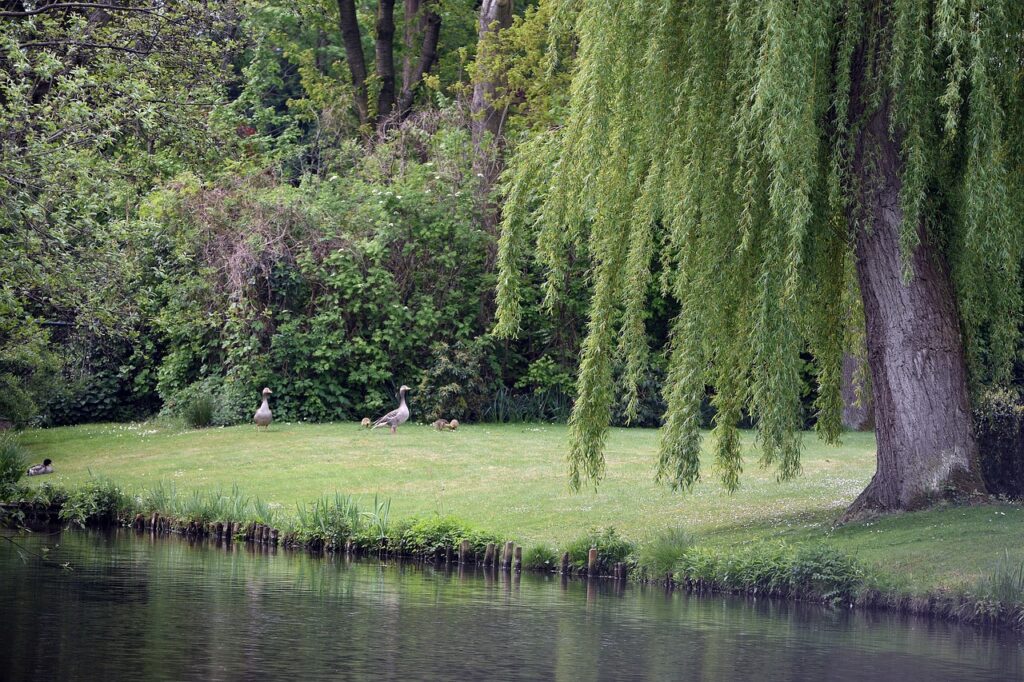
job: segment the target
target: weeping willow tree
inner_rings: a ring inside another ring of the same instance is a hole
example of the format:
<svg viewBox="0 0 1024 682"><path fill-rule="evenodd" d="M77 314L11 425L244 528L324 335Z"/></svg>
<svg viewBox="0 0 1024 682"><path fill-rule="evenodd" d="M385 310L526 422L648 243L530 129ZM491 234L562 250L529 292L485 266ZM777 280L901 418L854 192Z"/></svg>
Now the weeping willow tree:
<svg viewBox="0 0 1024 682"><path fill-rule="evenodd" d="M716 471L730 491L739 485L742 463L737 423L745 409L756 419L761 461L785 480L800 473L801 354L813 355L817 385L817 430L828 442L838 439L842 355L859 338L866 348L877 423L877 472L848 514L915 508L939 497L983 492L969 406L975 386L1009 381L1020 328L1024 137L1024 3L1014 0L580 0L561 4L579 43L566 124L523 143L509 169L500 251L498 334L515 335L520 317L521 271L531 250L548 270L547 301L557 300L570 256L584 251L592 264L592 300L570 429L570 484L601 480L617 362L622 364L626 394L634 397L647 359L645 308L653 271L682 308L673 324L658 477L686 490L700 478L700 403L710 385L716 410L711 438Z"/></svg>

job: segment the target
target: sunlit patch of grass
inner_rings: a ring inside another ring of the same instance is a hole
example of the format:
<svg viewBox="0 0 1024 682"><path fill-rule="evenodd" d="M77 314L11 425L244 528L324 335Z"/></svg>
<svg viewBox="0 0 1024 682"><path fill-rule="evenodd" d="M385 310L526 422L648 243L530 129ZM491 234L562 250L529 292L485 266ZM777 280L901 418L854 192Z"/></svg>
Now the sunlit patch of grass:
<svg viewBox="0 0 1024 682"><path fill-rule="evenodd" d="M659 432L648 429L611 429L607 446L607 475L599 489L573 493L567 487L565 458L567 435L565 426L548 424L464 425L456 432L439 432L427 426L407 422L396 434L360 429L357 424L276 424L269 433L247 426L193 430L168 422L135 424L102 424L28 431L19 439L34 461L53 458L56 473L44 478L71 488L90 479L89 470L115 481L126 490L189 500L196 489L223 501L201 498L193 505L224 504L224 521L247 519L256 496L266 515L294 517L297 504L327 496L332 505L338 489L364 501L359 523L363 533L380 520L449 515L528 546L543 543L562 548L591 528L614 527L621 536L639 545L669 529L682 529L698 538L702 546L739 547L771 539L796 544L824 541L857 557L867 568L887 571L909 588L969 588L984 577L1008 547L1011 560L1024 561L1024 508L1014 505L947 508L886 518L832 529L833 522L873 475L875 444L872 434L846 433L841 447L826 447L810 435L805 440L802 477L779 484L773 471L759 468L751 434L742 435L745 467L740 490L730 496L716 479L710 456L704 462L704 478L687 494L676 493L653 482ZM366 505L376 495L390 507L371 511ZM236 483L247 495L234 494Z"/></svg>

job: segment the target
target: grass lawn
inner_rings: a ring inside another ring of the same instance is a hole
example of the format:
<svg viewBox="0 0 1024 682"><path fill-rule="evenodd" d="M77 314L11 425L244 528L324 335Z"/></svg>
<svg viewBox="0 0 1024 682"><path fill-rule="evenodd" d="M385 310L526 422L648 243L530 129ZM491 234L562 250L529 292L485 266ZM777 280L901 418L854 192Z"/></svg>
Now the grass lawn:
<svg viewBox="0 0 1024 682"><path fill-rule="evenodd" d="M565 461L566 427L559 425L466 425L453 433L442 433L426 426L406 424L395 437L383 430L368 431L355 424L276 424L266 433L249 426L193 430L160 423L88 425L26 432L21 439L36 461L52 458L57 474L28 480L33 486L47 480L73 487L93 475L109 477L130 490L140 490L159 482L174 482L179 492L239 485L243 492L281 506L284 513L323 494L350 493L369 503L375 493L392 499L391 518L449 513L477 526L529 545L534 542L565 543L592 527L614 526L622 535L640 542L658 530L683 526L707 544L736 544L784 539L789 542L825 539L891 576L897 585L909 590L968 585L989 571L1006 550L1015 561L1024 561L1024 507L1004 504L942 509L893 517L832 530L831 522L869 481L874 469L874 439L871 434L847 433L841 447L827 447L810 434L805 437L802 476L791 482L777 483L773 472L759 469L750 433L745 435L746 467L740 491L730 497L715 480L710 460L704 463L706 478L688 494L675 493L653 481L659 432L646 429L613 429L608 439L606 479L599 489L574 494L568 490Z"/></svg>

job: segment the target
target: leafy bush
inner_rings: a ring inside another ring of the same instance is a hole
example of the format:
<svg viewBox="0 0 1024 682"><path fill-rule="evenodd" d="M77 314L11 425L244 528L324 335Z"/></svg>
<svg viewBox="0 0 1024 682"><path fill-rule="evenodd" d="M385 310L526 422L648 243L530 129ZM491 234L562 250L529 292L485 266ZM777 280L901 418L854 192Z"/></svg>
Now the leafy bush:
<svg viewBox="0 0 1024 682"><path fill-rule="evenodd" d="M212 425L225 426L248 422L259 403L259 394L254 390L247 390L243 384L228 377L213 376L197 381L166 397L164 403L163 415L181 418L189 425L198 428ZM275 414L280 418L280 411L275 406Z"/></svg>
<svg viewBox="0 0 1024 682"><path fill-rule="evenodd" d="M981 472L989 493L1016 498L1024 497L1024 403L1017 392L1010 390L996 390L988 393L980 399L974 410L974 421L980 456Z"/></svg>
<svg viewBox="0 0 1024 682"><path fill-rule="evenodd" d="M49 346L49 334L31 320L34 315L27 313L16 315L2 305L11 303L6 297L0 304L4 312L0 316L0 422L23 426L36 419L45 400L58 386L60 360Z"/></svg>
<svg viewBox="0 0 1024 682"><path fill-rule="evenodd" d="M18 483L25 474L27 466L26 458L23 449L12 434L0 434L0 500L6 500L14 492Z"/></svg>
<svg viewBox="0 0 1024 682"><path fill-rule="evenodd" d="M482 554L488 543L500 543L499 537L481 531L451 516L436 516L427 518L411 519L397 524L392 534L403 553L419 556L432 554L440 549L456 550L463 540L469 540L473 553Z"/></svg>
<svg viewBox="0 0 1024 682"><path fill-rule="evenodd" d="M44 424L51 426L68 425L106 421L120 422L147 419L159 410L159 401L153 381L154 369L149 365L154 359L138 348L127 348L127 344L91 342L95 347L84 349L74 347L89 343L79 340L65 342L72 347L68 352L78 351L93 356L66 362L62 373L64 380L59 388L51 393L43 411ZM148 344L144 342L137 345L144 347Z"/></svg>
<svg viewBox="0 0 1024 682"><path fill-rule="evenodd" d="M430 363L426 368L417 392L424 421L431 422L439 418L478 421L482 420L489 404L492 391L493 371L487 364L491 341L488 336L470 342L462 341L452 344L437 342L432 346Z"/></svg>
<svg viewBox="0 0 1024 682"><path fill-rule="evenodd" d="M626 561L635 549L635 544L619 536L613 527L605 529L593 529L584 536L577 539L569 544L565 549L569 554L571 564L577 569L583 569L587 567L590 549L595 546L598 551L597 559L598 571L603 573L610 572L615 563Z"/></svg>
<svg viewBox="0 0 1024 682"><path fill-rule="evenodd" d="M649 577L661 577L674 570L676 566L694 542L693 537L683 529L676 528L660 532L639 548L637 556L637 564Z"/></svg>
<svg viewBox="0 0 1024 682"><path fill-rule="evenodd" d="M686 582L711 589L777 596L797 596L837 603L852 600L864 582L865 572L856 560L828 546L816 545L794 549L785 545L761 545L737 551L729 551L694 548L686 552L681 560L679 578Z"/></svg>
<svg viewBox="0 0 1024 682"><path fill-rule="evenodd" d="M865 575L864 570L854 558L826 545L813 545L799 548L794 557L790 569L792 590L798 594L810 594L832 603L849 602L855 597L857 589L863 582Z"/></svg>
<svg viewBox="0 0 1024 682"><path fill-rule="evenodd" d="M526 550L523 556L523 567L532 570L552 570L558 567L559 562L559 558L556 550L548 545L544 544L541 544L532 546Z"/></svg>
<svg viewBox="0 0 1024 682"><path fill-rule="evenodd" d="M60 518L83 527L90 525L111 525L126 519L136 509L136 502L111 481L98 478L70 493L67 498L60 512Z"/></svg>

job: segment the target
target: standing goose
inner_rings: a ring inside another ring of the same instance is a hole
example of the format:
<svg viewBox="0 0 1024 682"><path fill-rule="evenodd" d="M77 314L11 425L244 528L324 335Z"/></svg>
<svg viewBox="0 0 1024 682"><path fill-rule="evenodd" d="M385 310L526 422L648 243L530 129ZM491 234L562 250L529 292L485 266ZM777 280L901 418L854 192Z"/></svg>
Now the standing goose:
<svg viewBox="0 0 1024 682"><path fill-rule="evenodd" d="M253 420L258 427L262 426L268 429L272 421L272 414L267 397L273 393L267 386L262 390L262 404L256 412Z"/></svg>
<svg viewBox="0 0 1024 682"><path fill-rule="evenodd" d="M389 426L391 430L392 434L396 433L397 427L407 421L410 415L410 411L406 403L405 394L409 390L409 386L403 385L399 388L400 404L398 408L388 413L376 421L373 426L374 429L381 426Z"/></svg>

